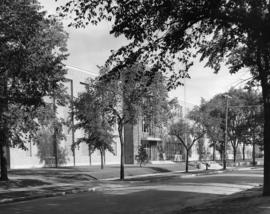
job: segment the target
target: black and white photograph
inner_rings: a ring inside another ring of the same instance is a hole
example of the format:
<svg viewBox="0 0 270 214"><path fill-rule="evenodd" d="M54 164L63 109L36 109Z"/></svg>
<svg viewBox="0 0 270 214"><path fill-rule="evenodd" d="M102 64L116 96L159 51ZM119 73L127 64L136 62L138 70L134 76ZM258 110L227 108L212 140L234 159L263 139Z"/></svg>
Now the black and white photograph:
<svg viewBox="0 0 270 214"><path fill-rule="evenodd" d="M270 0L0 0L0 214L7 214L219 214L270 214Z"/></svg>

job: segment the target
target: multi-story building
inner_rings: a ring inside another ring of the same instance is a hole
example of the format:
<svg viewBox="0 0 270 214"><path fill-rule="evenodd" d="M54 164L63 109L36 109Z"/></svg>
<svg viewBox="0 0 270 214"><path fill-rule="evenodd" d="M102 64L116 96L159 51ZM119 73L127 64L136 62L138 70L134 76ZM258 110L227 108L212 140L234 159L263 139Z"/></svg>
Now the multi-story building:
<svg viewBox="0 0 270 214"><path fill-rule="evenodd" d="M151 160L159 160L159 152L158 147L162 140L159 130L152 124L148 124L144 123L142 118L139 118L137 125L127 125L124 127L125 153L125 164L131 164L135 163L135 157L137 153L138 147L140 144L144 144ZM44 140L39 144L31 142L26 145L28 150L22 150L19 148L10 148L10 168L25 168L49 166L54 166L55 162L55 152L53 146L53 141L49 133L48 135L44 134ZM81 165L87 165L91 164L96 165L100 164L101 160L100 152L96 151L92 153L90 152L87 144L83 143L77 146L72 151L71 146L77 138L83 135L83 131L78 130L74 131L66 126L63 126L63 134L65 135L65 139L61 141L58 147L58 154L59 164L66 166ZM75 99L79 93L84 92L87 78L93 78L97 75L74 67L67 66L68 72L66 76L67 81L65 83L68 94ZM105 160L106 164L120 164L120 145L119 138L115 138L115 142L113 145L114 153L106 152L105 155ZM69 105L63 107L58 105L57 110L57 116L71 123L70 116L71 109ZM118 135L117 131L115 131L115 135ZM45 145L40 145L42 143Z"/></svg>
<svg viewBox="0 0 270 214"><path fill-rule="evenodd" d="M45 140L45 138L43 142L51 145L39 145L32 142L26 144L28 150L23 150L19 148L10 148L10 157L9 164L11 168L21 168L42 167L46 165L54 165L54 153L52 144L53 144L52 140ZM74 153L71 148L72 143L80 136L83 135L82 131L78 131L74 132L64 125L63 130L66 139L62 140L58 148L58 158L64 160L59 160L59 164L68 166L77 165L83 165L96 164L100 164L100 154L97 150L91 154L89 152L88 145L83 143L76 147L75 146ZM67 82L64 83L67 88L67 93L75 98L77 97L79 93L83 92L85 89L86 80L89 78L93 78L97 75L74 67L67 66L68 72L66 76ZM120 144L117 138L113 146L114 150L114 153L106 152L105 155L105 160L107 164L120 164ZM59 118L67 119L71 110L69 105L63 107L57 107L57 114ZM51 150L46 152L46 157L42 157L41 150L47 149Z"/></svg>
<svg viewBox="0 0 270 214"><path fill-rule="evenodd" d="M138 123L133 125L129 124L124 126L125 156L125 164L132 164L136 163L136 157L139 145L144 145L150 161L156 161L169 159L174 160L175 155L179 154L179 142L167 142L165 137L168 133L155 125L153 122L146 122L145 118L142 116L138 118ZM87 144L82 143L72 151L71 146L77 138L83 135L83 131L78 131L74 132L66 126L63 126L63 132L66 138L59 143L58 152L59 164L67 166L91 165L89 164L98 165L101 161L101 157L98 151L92 153L90 152ZM22 150L18 148L10 148L10 168L25 168L49 166L54 166L55 161L53 146L53 141L50 139L44 139L44 145L39 145L32 142L26 145L28 149L26 150ZM74 67L68 67L68 71L65 84L68 94L75 98L82 92L85 90L85 86L87 78L93 78L97 75ZM119 138L116 138L113 145L114 153L106 152L105 155L105 160L106 164L120 164L120 145ZM57 107L57 113L58 117L62 118L66 121L70 114L71 109L69 105L62 107ZM184 112L184 108L189 109L194 107L184 102L180 102L180 107L174 111L176 111L179 118L183 117ZM196 150L194 146L191 159L197 159ZM42 149L49 150L42 156L41 151ZM117 136L117 131L115 133Z"/></svg>
<svg viewBox="0 0 270 214"><path fill-rule="evenodd" d="M137 124L129 124L125 125L124 130L125 148L124 146L125 152L125 163L128 164L132 164L136 163L136 154L138 153L138 149L140 145L146 146L145 147L146 151L148 155L149 160L152 161L156 161L160 159L161 150L162 138L162 133L160 129L153 124L151 123L145 123L143 117L140 117L137 122Z"/></svg>

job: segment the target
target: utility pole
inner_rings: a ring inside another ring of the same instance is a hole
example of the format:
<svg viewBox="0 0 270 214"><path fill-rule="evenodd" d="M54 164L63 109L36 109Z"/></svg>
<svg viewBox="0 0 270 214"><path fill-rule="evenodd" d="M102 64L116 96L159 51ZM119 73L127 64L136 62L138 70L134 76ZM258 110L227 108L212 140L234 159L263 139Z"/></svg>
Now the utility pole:
<svg viewBox="0 0 270 214"><path fill-rule="evenodd" d="M184 78L184 113L183 111L184 115L183 113L185 124L186 122L186 113L187 115L186 108L186 78ZM186 157L185 157L187 165L186 163L186 172L188 172L188 157L189 159L188 154L189 156L188 151L187 149L186 152ZM187 131L185 128L184 139L185 143L188 147L187 136ZM185 125L184 127L186 127Z"/></svg>
<svg viewBox="0 0 270 214"><path fill-rule="evenodd" d="M226 104L225 119L225 140L224 145L223 160L223 170L226 170L226 160L227 146L228 136L227 131L228 133L228 114L229 100L227 99L231 98L232 98L232 97L228 95L224 95L224 96L226 99Z"/></svg>

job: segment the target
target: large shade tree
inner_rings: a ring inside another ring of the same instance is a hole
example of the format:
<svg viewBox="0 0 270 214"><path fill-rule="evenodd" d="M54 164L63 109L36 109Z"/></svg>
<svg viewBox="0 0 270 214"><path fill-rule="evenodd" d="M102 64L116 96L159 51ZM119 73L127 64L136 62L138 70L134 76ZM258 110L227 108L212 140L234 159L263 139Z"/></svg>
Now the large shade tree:
<svg viewBox="0 0 270 214"><path fill-rule="evenodd" d="M90 22L96 24L103 20L113 21L111 33L116 36L123 35L130 40L130 43L112 54L109 60L114 63L115 67L112 71L118 71L118 68L130 63L135 60L140 60L147 61L152 64L154 69L160 68L164 70L168 69L172 70L175 60L178 60L182 64L180 72L175 71L171 78L169 86L174 86L178 83L177 78L184 76L192 64L192 56L200 54L202 60L206 59L206 65L212 68L218 73L223 63L227 64L231 73L234 73L245 67L250 70L255 80L260 82L262 89L265 122L264 127L264 147L265 151L264 160L264 180L263 195L270 195L270 132L268 131L270 127L270 81L269 83L270 67L269 61L270 55L270 2L266 0L201 0L197 1L183 0L168 0L152 1L144 0L140 1L96 0L82 0L76 1L70 0L62 9L62 13L71 13L75 14L74 23L77 26L82 26Z"/></svg>
<svg viewBox="0 0 270 214"><path fill-rule="evenodd" d="M91 86L96 91L95 96L96 100L101 103L99 107L100 111L109 118L110 123L113 122L117 124L117 129L119 137L121 147L120 170L120 179L123 180L124 178L124 160L125 154L124 149L125 143L123 134L124 126L128 124L133 124L137 123L143 107L145 99L152 97L150 92L146 89L149 87L152 78L148 74L145 67L141 64L133 64L133 65L119 73L119 76L114 77L110 75L110 81L108 81L107 77L109 70L106 68L101 68L101 75Z"/></svg>
<svg viewBox="0 0 270 214"><path fill-rule="evenodd" d="M1 180L7 180L8 146L23 145L26 136L32 136L27 134L34 129L32 113L37 107L44 103L43 96L56 94L63 85L59 83L64 80L65 70L61 60L66 59L66 45L67 35L63 30L62 25L53 17L46 17L46 13L43 12L37 1L33 0L17 1L14 0L10 1L1 1L0 6L0 103L0 151L1 173ZM21 113L16 115L21 119L14 118L13 109Z"/></svg>
<svg viewBox="0 0 270 214"><path fill-rule="evenodd" d="M167 94L161 80L164 77L159 73L155 73L155 75L151 75L151 73L143 64L136 63L117 74L120 76L111 76L108 68L101 68L101 76L91 84L91 88L95 90L95 98L96 102L100 103L99 108L103 115L109 118L108 119L109 123L116 123L121 147L120 179L124 180L124 169L125 147L125 143L123 132L125 126L138 123L140 119L144 116L148 121L156 123L159 127L163 126L165 111L167 107L166 102ZM111 78L108 80L108 75Z"/></svg>

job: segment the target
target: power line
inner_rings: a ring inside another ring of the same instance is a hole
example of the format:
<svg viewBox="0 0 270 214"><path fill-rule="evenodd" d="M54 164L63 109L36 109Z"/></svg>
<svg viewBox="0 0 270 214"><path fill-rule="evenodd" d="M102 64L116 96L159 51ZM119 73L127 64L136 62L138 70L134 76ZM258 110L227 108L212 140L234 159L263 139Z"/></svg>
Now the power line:
<svg viewBox="0 0 270 214"><path fill-rule="evenodd" d="M243 108L256 107L260 107L264 106L261 104L259 105L253 105L239 106L229 106L229 108Z"/></svg>
<svg viewBox="0 0 270 214"><path fill-rule="evenodd" d="M74 66L70 65L66 65L66 67L72 69L77 70L81 72L89 74L96 77L97 75L98 77L98 74L94 72L79 68L79 67Z"/></svg>
<svg viewBox="0 0 270 214"><path fill-rule="evenodd" d="M249 77L249 78L237 80L232 83L227 85L226 87L227 89L232 88L234 88L241 84L242 84L254 78L255 77Z"/></svg>

